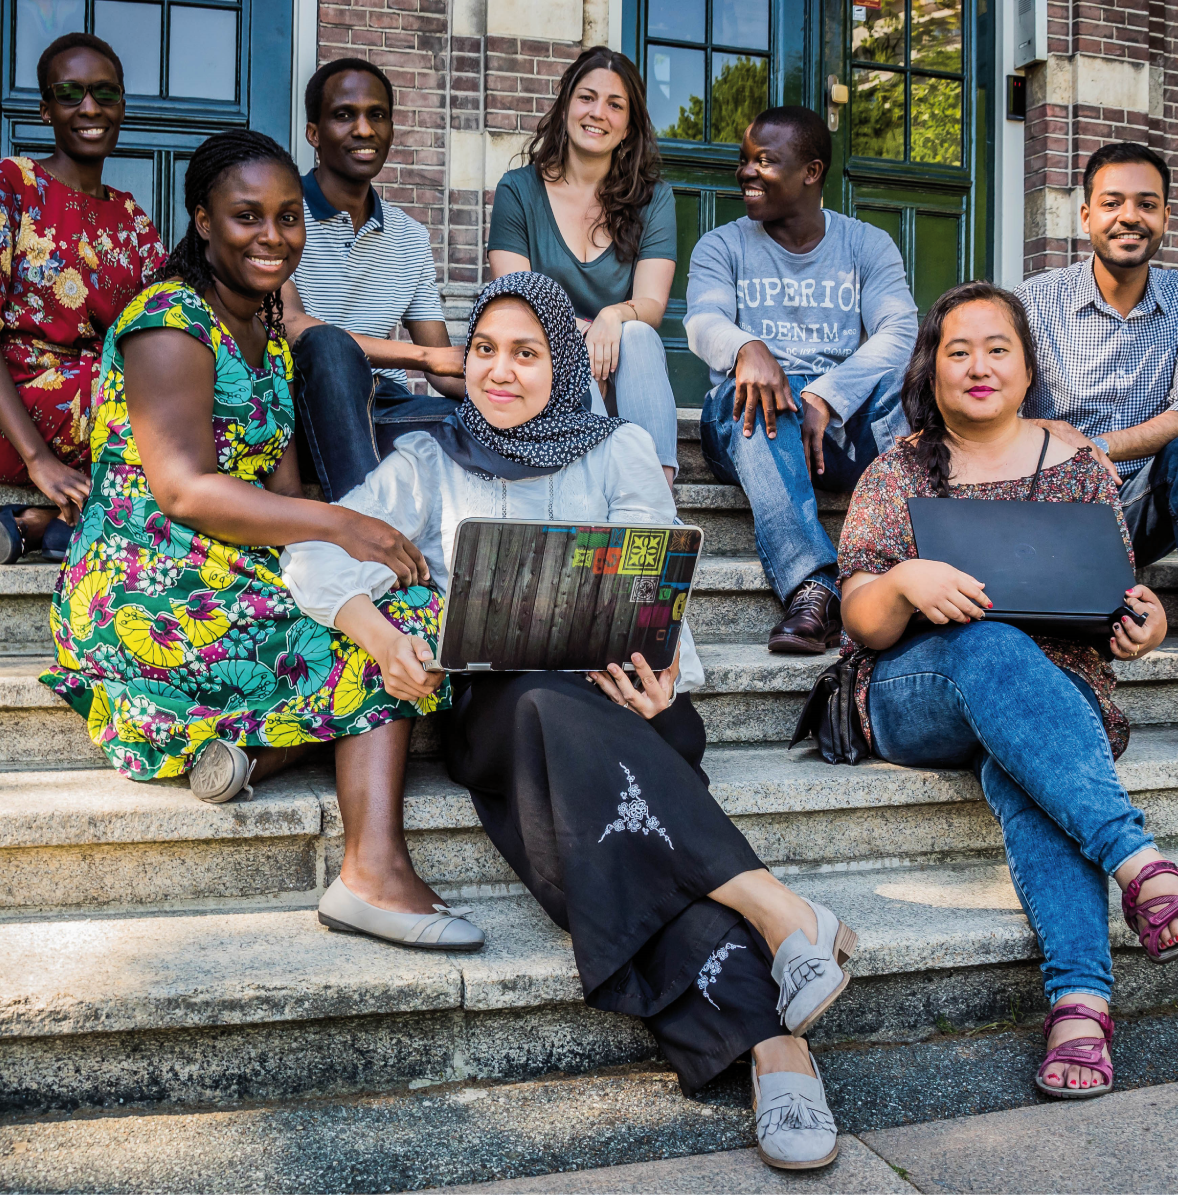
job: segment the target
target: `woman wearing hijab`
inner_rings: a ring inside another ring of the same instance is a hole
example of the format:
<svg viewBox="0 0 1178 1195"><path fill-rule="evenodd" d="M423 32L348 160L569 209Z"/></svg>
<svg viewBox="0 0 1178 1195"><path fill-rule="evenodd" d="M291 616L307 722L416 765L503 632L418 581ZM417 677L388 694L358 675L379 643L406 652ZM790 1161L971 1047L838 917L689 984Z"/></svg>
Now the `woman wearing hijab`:
<svg viewBox="0 0 1178 1195"><path fill-rule="evenodd" d="M588 1004L642 1017L690 1095L744 1053L752 1051L753 1098L762 1158L777 1168L811 1168L832 1162L837 1150L835 1126L803 1035L841 992L849 979L840 968L856 938L829 910L798 897L773 877L713 799L700 766L706 736L689 694L704 676L686 625L676 665L657 676L635 655L639 691L616 665L606 673L533 672L456 677L446 762L452 779L469 788L487 834L553 920L569 933ZM590 380L587 352L568 296L547 276L520 272L496 280L481 293L471 314L465 362L467 395L460 409L435 431L413 432L339 504L393 524L421 550L435 585L447 585L455 527L467 517L668 524L676 515L650 435L633 424L589 413L581 402ZM390 695L438 684L442 676L420 668L428 648L390 627L375 606L397 581L387 566L355 560L334 543L292 543L283 556L283 575L303 612L353 638L379 663ZM338 878L319 904L327 925L403 942L378 909L356 898Z"/></svg>

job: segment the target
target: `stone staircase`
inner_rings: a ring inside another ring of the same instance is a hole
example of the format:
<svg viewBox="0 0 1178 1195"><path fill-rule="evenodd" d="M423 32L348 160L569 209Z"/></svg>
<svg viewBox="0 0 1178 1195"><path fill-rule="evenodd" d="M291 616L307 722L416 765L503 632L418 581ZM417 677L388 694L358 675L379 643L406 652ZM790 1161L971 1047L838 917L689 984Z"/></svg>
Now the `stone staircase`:
<svg viewBox="0 0 1178 1195"><path fill-rule="evenodd" d="M465 792L450 783L437 759L437 731L428 718L415 728L407 801L408 833L417 868L448 898L472 904L489 944L476 956L438 956L329 932L317 924L314 905L339 868L342 834L329 756L260 785L254 801L209 807L193 800L182 782L134 784L107 768L78 718L35 679L48 654L47 610L56 570L35 560L0 572L0 1109L91 1108L141 1101L185 1105L390 1091L440 1082L574 1073L652 1058L655 1046L639 1022L586 1009L567 938L550 924L487 842ZM697 421L682 411L680 513L704 528L706 552L689 613L709 678L697 701L711 742L704 762L717 798L766 862L802 892L833 907L860 934L851 987L811 1035L815 1044L916 1039L945 1018L959 1028L1042 1007L1036 950L1001 861L1000 837L971 774L910 770L874 761L854 769L826 765L813 750L784 748L805 694L827 660L770 656L763 641L781 612L756 558L744 494L713 482L699 454ZM1141 660L1119 665L1121 702L1136 729L1119 773L1160 837L1178 838L1178 647L1178 639ZM1169 971L1149 966L1117 917L1112 918L1121 1011L1150 1009L1174 998ZM1143 577L1178 601L1178 563L1161 562ZM846 498L821 494L822 517L837 536ZM652 1137L650 1157L670 1148Z"/></svg>

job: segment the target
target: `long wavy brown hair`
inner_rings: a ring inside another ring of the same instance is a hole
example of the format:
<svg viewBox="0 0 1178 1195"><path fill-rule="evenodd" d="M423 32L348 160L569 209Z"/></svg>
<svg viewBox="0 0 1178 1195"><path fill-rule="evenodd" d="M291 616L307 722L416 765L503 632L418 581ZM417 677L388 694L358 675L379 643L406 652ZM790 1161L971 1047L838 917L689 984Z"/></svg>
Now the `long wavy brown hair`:
<svg viewBox="0 0 1178 1195"><path fill-rule="evenodd" d="M951 452L946 440L947 428L935 397L937 353L941 342L943 323L950 312L967 303L978 301L991 302L1003 308L1008 314L1023 351L1033 384L1037 371L1036 349L1025 308L1018 296L985 280L979 280L963 284L946 291L933 303L920 327L901 390L902 405L913 434L911 441L919 461L928 471L934 493L948 498L951 473Z"/></svg>
<svg viewBox="0 0 1178 1195"><path fill-rule="evenodd" d="M599 229L604 229L613 240L618 258L625 263L637 259L644 229L643 210L649 203L661 173L657 142L646 104L645 85L634 64L627 57L602 45L586 49L565 72L553 105L540 122L525 152L525 160L536 167L542 178L553 182L564 176L568 149L567 115L574 91L585 74L597 69L611 70L621 78L629 101L629 127L625 138L614 150L610 171L597 190L601 213L590 232L590 240Z"/></svg>

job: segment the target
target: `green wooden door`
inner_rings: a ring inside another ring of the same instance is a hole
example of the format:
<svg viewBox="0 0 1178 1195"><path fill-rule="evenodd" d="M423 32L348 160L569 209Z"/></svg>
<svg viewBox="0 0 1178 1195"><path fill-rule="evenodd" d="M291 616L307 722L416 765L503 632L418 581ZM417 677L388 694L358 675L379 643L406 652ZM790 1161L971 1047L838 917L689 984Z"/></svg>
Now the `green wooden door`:
<svg viewBox="0 0 1178 1195"><path fill-rule="evenodd" d="M834 125L834 162L824 195L827 205L883 228L894 238L904 259L912 292L922 316L940 293L959 282L990 274L989 198L990 50L990 15L975 10L975 0L871 0L863 4L833 0L826 11L820 108ZM849 89L847 105L832 105L833 83ZM986 0L976 0L979 9L988 8Z"/></svg>
<svg viewBox="0 0 1178 1195"><path fill-rule="evenodd" d="M52 150L52 131L39 120L35 64L44 47L64 32L91 31L110 43L123 62L127 92L127 113L116 154L108 161L103 177L114 187L132 192L153 219L169 247L182 235L188 221L183 208L183 180L192 152L209 134L231 127L255 127L288 146L291 133L291 0L201 0L197 4L166 0L3 0L0 38L3 60L0 153L42 156Z"/></svg>
<svg viewBox="0 0 1178 1195"><path fill-rule="evenodd" d="M987 123L991 105L984 81L992 77L989 0L879 0L859 7L848 0L626 0L624 7L625 50L643 69L651 115L660 139L665 175L675 190L678 225L678 264L662 332L678 404L699 407L709 386L707 368L689 352L683 327L688 266L692 248L703 232L745 214L734 178L740 137L752 117L768 104L804 104L827 115L829 77L853 89L849 104L839 109L833 162L824 197L825 205L885 228L900 247L921 313L948 286L990 272Z"/></svg>
<svg viewBox="0 0 1178 1195"><path fill-rule="evenodd" d="M740 139L754 116L770 104L808 102L806 58L809 22L798 18L801 11L818 13L818 0L632 0L624 6L625 50L643 69L652 121L659 136L665 175L675 191L678 228L677 267L667 311L660 331L667 350L669 372L679 406L700 407L710 385L706 366L689 352L683 327L689 259L696 242L706 231L744 215L744 205L734 179Z"/></svg>

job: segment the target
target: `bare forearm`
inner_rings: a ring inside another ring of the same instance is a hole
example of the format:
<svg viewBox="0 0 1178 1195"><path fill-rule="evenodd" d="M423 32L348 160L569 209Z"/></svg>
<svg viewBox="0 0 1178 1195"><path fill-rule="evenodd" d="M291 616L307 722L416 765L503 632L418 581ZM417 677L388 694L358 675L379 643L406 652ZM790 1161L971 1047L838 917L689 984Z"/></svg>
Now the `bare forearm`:
<svg viewBox="0 0 1178 1195"><path fill-rule="evenodd" d="M190 528L222 541L244 545L282 546L308 540L339 542L353 513L339 507L260 489L244 481L219 473L197 474L179 485L153 488L157 502L164 514Z"/></svg>
<svg viewBox="0 0 1178 1195"><path fill-rule="evenodd" d="M465 397L466 389L465 378L445 377L425 371L425 376L430 385L439 393L447 397L455 399L461 399Z"/></svg>
<svg viewBox="0 0 1178 1195"><path fill-rule="evenodd" d="M367 594L360 594L349 599L337 612L335 623L337 629L375 658L380 657L390 638L401 633L387 621Z"/></svg>
<svg viewBox="0 0 1178 1195"><path fill-rule="evenodd" d="M374 368L423 369L428 362L429 348L412 343L348 332ZM312 327L326 323L305 313L290 313L285 319L289 342L293 344L303 332Z"/></svg>
<svg viewBox="0 0 1178 1195"><path fill-rule="evenodd" d="M1114 460L1130 460L1154 455L1178 436L1178 411L1166 411L1151 420L1131 428L1107 433L1103 438L1108 442L1110 457Z"/></svg>
<svg viewBox="0 0 1178 1195"><path fill-rule="evenodd" d="M665 311L666 303L650 297L636 297L625 302L613 305L610 309L617 314L618 318L623 322L636 319L647 324L656 329L660 326Z"/></svg>
<svg viewBox="0 0 1178 1195"><path fill-rule="evenodd" d="M861 583L843 597L841 605L841 614L847 634L858 643L875 650L883 650L895 644L904 632L914 612L914 606L901 594L891 570L875 579Z"/></svg>
<svg viewBox="0 0 1178 1195"><path fill-rule="evenodd" d="M40 456L49 453L49 449L20 398L6 365L0 362L0 432L13 446L26 464Z"/></svg>

